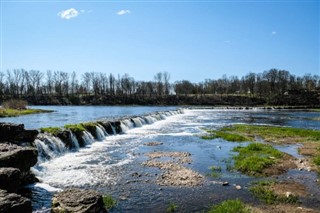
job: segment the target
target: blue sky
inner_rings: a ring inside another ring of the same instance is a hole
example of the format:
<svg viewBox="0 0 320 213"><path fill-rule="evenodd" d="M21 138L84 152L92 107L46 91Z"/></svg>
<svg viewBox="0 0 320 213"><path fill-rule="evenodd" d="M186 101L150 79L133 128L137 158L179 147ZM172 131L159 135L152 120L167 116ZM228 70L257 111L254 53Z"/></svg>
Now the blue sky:
<svg viewBox="0 0 320 213"><path fill-rule="evenodd" d="M172 1L86 1L74 0L57 1L43 0L25 1L1 0L1 70L20 68L45 71L49 69L69 72L76 71L80 77L83 72L102 72L120 74L126 73L138 80L152 80L154 75L158 72L166 71L171 74L171 81L186 79L196 83L208 78L216 79L225 74L229 76L235 75L242 76L250 72L261 72L272 68L285 69L296 75L304 75L305 73L320 74L319 32L320 18L320 1Z"/></svg>

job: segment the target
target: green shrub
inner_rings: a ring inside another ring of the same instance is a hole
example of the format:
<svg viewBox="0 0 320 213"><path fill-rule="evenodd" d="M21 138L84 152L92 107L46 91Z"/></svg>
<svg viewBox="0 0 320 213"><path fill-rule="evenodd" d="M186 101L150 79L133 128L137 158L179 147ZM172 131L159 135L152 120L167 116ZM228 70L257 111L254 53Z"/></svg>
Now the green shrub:
<svg viewBox="0 0 320 213"><path fill-rule="evenodd" d="M274 148L270 145L258 143L252 143L245 147L238 146L232 150L240 153L234 157L235 163L235 168L240 171L250 175L257 176L261 175L264 169L274 164L277 160L283 156L283 153Z"/></svg>
<svg viewBox="0 0 320 213"><path fill-rule="evenodd" d="M174 202L170 202L170 203L166 211L166 212L170 213L171 212L175 212L176 211L178 207Z"/></svg>
<svg viewBox="0 0 320 213"><path fill-rule="evenodd" d="M250 212L249 208L247 208L245 204L239 200L237 199L235 200L227 200L219 204L214 206L209 209L208 213L248 213Z"/></svg>
<svg viewBox="0 0 320 213"><path fill-rule="evenodd" d="M222 170L221 166L212 166L210 167L211 173L210 175L215 178L217 178L221 176L221 172Z"/></svg>
<svg viewBox="0 0 320 213"><path fill-rule="evenodd" d="M111 197L113 196L108 195L104 195L103 198L103 202L106 209L109 210L113 208L117 205L117 201L116 200Z"/></svg>

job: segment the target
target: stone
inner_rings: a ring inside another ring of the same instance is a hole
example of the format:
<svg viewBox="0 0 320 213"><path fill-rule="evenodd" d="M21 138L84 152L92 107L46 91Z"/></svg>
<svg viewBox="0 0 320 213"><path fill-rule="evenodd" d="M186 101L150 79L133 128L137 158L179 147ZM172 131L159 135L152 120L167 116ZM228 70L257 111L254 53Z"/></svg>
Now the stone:
<svg viewBox="0 0 320 213"><path fill-rule="evenodd" d="M221 184L224 186L228 186L229 184L230 183L226 181Z"/></svg>
<svg viewBox="0 0 320 213"><path fill-rule="evenodd" d="M19 195L14 193L9 193L4 190L0 190L0 212L3 213L31 213L32 211L31 201L30 200Z"/></svg>
<svg viewBox="0 0 320 213"><path fill-rule="evenodd" d="M292 192L291 192L286 192L285 196L288 198L294 195L293 194Z"/></svg>
<svg viewBox="0 0 320 213"><path fill-rule="evenodd" d="M238 190L241 190L243 188L239 185L237 185L234 187Z"/></svg>
<svg viewBox="0 0 320 213"><path fill-rule="evenodd" d="M37 162L37 155L38 153L36 148L30 147L25 147L19 146L15 144L5 143L1 143L0 146L0 167L12 167L17 168L22 172L28 172L30 171L30 167L34 166Z"/></svg>
<svg viewBox="0 0 320 213"><path fill-rule="evenodd" d="M1 134L0 142L9 142L19 144L26 142L28 142L32 144L33 142L36 138L39 132L36 130L26 130L24 129L24 125L22 124L5 123L1 122L0 125L0 136Z"/></svg>
<svg viewBox="0 0 320 213"><path fill-rule="evenodd" d="M104 207L104 205L102 195L95 191L91 190L85 190L73 188L71 188L63 191L54 196L52 200L52 212L55 213L67 212L82 213L105 213L106 211Z"/></svg>
<svg viewBox="0 0 320 213"><path fill-rule="evenodd" d="M17 192L18 189L20 185L21 179L21 173L19 169L15 168L0 168L0 189L3 189L9 192Z"/></svg>

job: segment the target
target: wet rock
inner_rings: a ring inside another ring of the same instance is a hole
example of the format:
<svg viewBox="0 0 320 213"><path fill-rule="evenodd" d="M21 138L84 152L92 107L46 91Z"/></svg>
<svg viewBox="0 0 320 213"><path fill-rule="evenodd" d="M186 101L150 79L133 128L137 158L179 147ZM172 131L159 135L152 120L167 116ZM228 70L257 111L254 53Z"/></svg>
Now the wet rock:
<svg viewBox="0 0 320 213"><path fill-rule="evenodd" d="M58 137L65 145L68 149L70 149L74 148L73 145L71 137L71 132L68 130L60 130L62 131L58 131L54 136Z"/></svg>
<svg viewBox="0 0 320 213"><path fill-rule="evenodd" d="M19 195L14 193L9 193L4 190L0 190L0 212L3 213L27 213L32 212L31 202L30 200Z"/></svg>
<svg viewBox="0 0 320 213"><path fill-rule="evenodd" d="M239 185L237 185L234 187L238 190L241 190L243 188Z"/></svg>
<svg viewBox="0 0 320 213"><path fill-rule="evenodd" d="M137 178L142 176L142 175L136 172L135 172L130 176Z"/></svg>
<svg viewBox="0 0 320 213"><path fill-rule="evenodd" d="M164 144L161 142L149 142L144 144L147 146L158 146Z"/></svg>
<svg viewBox="0 0 320 213"><path fill-rule="evenodd" d="M21 175L21 173L19 169L15 168L0 168L0 189L3 189L9 192L17 192L18 189L20 185L21 179L20 181Z"/></svg>
<svg viewBox="0 0 320 213"><path fill-rule="evenodd" d="M31 169L29 168L33 166L37 163L37 149L32 147L25 147L19 146L15 144L5 143L1 143L0 146L0 167L12 167L17 168L22 172L27 172Z"/></svg>
<svg viewBox="0 0 320 213"><path fill-rule="evenodd" d="M52 212L55 213L67 212L86 213L102 213L106 212L103 201L102 196L102 195L95 191L89 190L76 189L72 188L74 189L67 189L62 192L61 192L54 196L52 200Z"/></svg>
<svg viewBox="0 0 320 213"><path fill-rule="evenodd" d="M25 130L23 124L4 123L0 123L0 136L1 134L0 142L9 142L21 145L27 142L31 144L32 144L39 132L36 130Z"/></svg>
<svg viewBox="0 0 320 213"><path fill-rule="evenodd" d="M285 196L288 198L294 196L292 192L286 192Z"/></svg>
<svg viewBox="0 0 320 213"><path fill-rule="evenodd" d="M230 183L226 181L222 183L222 186L228 186L229 184Z"/></svg>
<svg viewBox="0 0 320 213"><path fill-rule="evenodd" d="M114 134L111 123L109 122L99 121L98 123L103 126L107 133L111 135L113 135Z"/></svg>

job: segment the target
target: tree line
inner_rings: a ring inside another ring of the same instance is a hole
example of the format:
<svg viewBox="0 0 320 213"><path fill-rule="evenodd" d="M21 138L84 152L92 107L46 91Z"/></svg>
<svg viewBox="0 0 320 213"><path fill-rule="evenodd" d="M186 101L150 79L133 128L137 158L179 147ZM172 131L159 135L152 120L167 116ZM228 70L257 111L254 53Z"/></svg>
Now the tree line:
<svg viewBox="0 0 320 213"><path fill-rule="evenodd" d="M292 94L310 93L319 91L320 85L320 76L316 75L306 74L302 76L296 76L285 70L273 69L268 70L261 73L249 73L241 77L224 75L218 79L206 79L202 82L198 83L194 83L188 80L183 80L174 82L170 82L170 74L167 72L160 72L155 74L153 80L147 81L142 81L136 80L128 74L121 75L117 75L98 72L86 72L79 77L75 71L71 73L60 71L53 71L49 70L45 72L37 70L14 69L4 72L0 72L0 95L1 99L49 96L68 97L81 96L90 96L99 97L103 96L114 97L138 97L142 98L147 97L186 96L198 95L196 96L216 95L225 96L232 95L245 96L258 98L262 98L266 100L271 100L276 97Z"/></svg>

